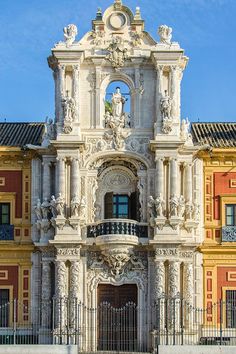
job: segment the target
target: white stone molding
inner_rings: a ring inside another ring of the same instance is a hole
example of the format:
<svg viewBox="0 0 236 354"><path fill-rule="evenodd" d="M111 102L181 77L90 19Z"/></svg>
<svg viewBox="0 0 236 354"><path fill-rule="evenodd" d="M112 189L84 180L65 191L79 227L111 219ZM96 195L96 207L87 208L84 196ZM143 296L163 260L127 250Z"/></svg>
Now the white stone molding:
<svg viewBox="0 0 236 354"><path fill-rule="evenodd" d="M139 210L140 214L140 218L141 222L145 222L147 218L147 183L146 172L145 175L139 173L138 176L139 180L138 178L137 188L139 192L139 200L140 208Z"/></svg>
<svg viewBox="0 0 236 354"><path fill-rule="evenodd" d="M58 259L66 261L67 260L71 260L73 258L78 259L79 256L80 258L80 248L78 247L74 248L68 248L62 247L64 248L57 248L57 257Z"/></svg>
<svg viewBox="0 0 236 354"><path fill-rule="evenodd" d="M116 278L120 278L124 272L124 266L127 264L131 257L131 254L129 248L125 247L123 248L119 247L116 249L109 248L109 250L106 250L102 251L102 254L106 263L107 263L110 269L111 274Z"/></svg>

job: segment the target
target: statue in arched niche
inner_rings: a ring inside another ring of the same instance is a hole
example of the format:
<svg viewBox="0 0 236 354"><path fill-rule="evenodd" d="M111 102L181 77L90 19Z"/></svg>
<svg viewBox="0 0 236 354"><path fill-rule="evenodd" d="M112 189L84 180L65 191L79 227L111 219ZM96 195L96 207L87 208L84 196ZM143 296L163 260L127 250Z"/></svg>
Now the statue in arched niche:
<svg viewBox="0 0 236 354"><path fill-rule="evenodd" d="M120 91L120 87L117 87L115 93L113 93L112 98L112 114L114 119L121 119L124 113L123 110L124 105L126 100L125 97L122 96Z"/></svg>

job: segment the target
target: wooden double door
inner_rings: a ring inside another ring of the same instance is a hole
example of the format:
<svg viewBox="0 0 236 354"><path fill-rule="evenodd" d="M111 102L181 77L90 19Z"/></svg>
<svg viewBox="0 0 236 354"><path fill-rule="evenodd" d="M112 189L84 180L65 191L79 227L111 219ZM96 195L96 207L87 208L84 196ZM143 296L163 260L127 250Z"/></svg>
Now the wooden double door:
<svg viewBox="0 0 236 354"><path fill-rule="evenodd" d="M98 287L98 350L121 351L135 351L137 344L137 286L134 284L127 284L119 286L115 286L108 284L100 284Z"/></svg>

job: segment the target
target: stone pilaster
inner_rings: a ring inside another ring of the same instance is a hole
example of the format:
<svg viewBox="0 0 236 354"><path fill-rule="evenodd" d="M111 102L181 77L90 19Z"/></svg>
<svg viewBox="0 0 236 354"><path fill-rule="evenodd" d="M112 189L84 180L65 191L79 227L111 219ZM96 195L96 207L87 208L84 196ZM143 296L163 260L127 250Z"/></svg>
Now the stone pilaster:
<svg viewBox="0 0 236 354"><path fill-rule="evenodd" d="M58 88L59 94L59 99L60 103L59 116L59 121L62 125L64 120L63 113L63 111L61 101L62 99L65 95L65 65L59 65L58 72L59 70L58 76L59 82L58 86L60 87Z"/></svg>
<svg viewBox="0 0 236 354"><path fill-rule="evenodd" d="M163 93L163 66L159 65L156 65L156 74L157 72L156 81L156 115L155 130L155 134L160 133L161 131L162 122L160 108L160 101L162 97Z"/></svg>
<svg viewBox="0 0 236 354"><path fill-rule="evenodd" d="M156 196L160 196L161 195L163 196L164 178L164 159L162 158L156 158Z"/></svg>
<svg viewBox="0 0 236 354"><path fill-rule="evenodd" d="M185 166L185 184L184 182L185 188L185 198L186 202L192 203L192 165L191 163L187 163Z"/></svg>
<svg viewBox="0 0 236 354"><path fill-rule="evenodd" d="M65 297L67 294L67 277L68 279L66 264L65 266L65 261L59 260L58 259L55 263L55 281L56 279L55 286L55 306L55 313L56 317L55 326L58 327L64 328L66 319L65 317L66 315L66 309L68 304L66 299Z"/></svg>
<svg viewBox="0 0 236 354"><path fill-rule="evenodd" d="M178 168L177 159L175 158L170 158L170 196L177 195L178 190L177 186L178 176Z"/></svg>
<svg viewBox="0 0 236 354"><path fill-rule="evenodd" d="M57 172L58 176L57 177L58 187L57 189L58 193L61 193L62 197L65 197L65 165L66 159L61 157L57 158Z"/></svg>
<svg viewBox="0 0 236 354"><path fill-rule="evenodd" d="M178 70L177 66L171 66L171 87L172 105L172 110L171 114L175 122L178 118L178 108L177 110L178 104L178 94L177 90L178 86L178 79L177 74Z"/></svg>
<svg viewBox="0 0 236 354"><path fill-rule="evenodd" d="M75 117L76 115L75 121L78 122L79 122L78 106L79 98L79 65L74 65L73 68L73 96L75 103L76 108L76 112Z"/></svg>
<svg viewBox="0 0 236 354"><path fill-rule="evenodd" d="M47 158L43 158L43 164L42 162L43 168L43 199L45 199L49 200L51 195L50 196L51 188L51 163Z"/></svg>
<svg viewBox="0 0 236 354"><path fill-rule="evenodd" d="M79 162L78 158L72 158L71 163L71 197L75 196L74 195L78 197L80 193L79 188L80 184L79 167Z"/></svg>

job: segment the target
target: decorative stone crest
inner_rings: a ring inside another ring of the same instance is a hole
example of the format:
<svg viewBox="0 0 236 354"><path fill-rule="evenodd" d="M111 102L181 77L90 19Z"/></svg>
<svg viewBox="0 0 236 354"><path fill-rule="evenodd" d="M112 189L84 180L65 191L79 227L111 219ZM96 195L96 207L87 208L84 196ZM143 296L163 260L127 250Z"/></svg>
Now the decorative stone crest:
<svg viewBox="0 0 236 354"><path fill-rule="evenodd" d="M168 25L161 25L158 29L158 34L160 37L160 42L164 44L171 45L172 33L172 28L167 26Z"/></svg>
<svg viewBox="0 0 236 354"><path fill-rule="evenodd" d="M117 248L119 249L109 249L109 251L103 251L102 254L106 263L107 263L113 276L118 277L122 275L124 271L124 267L130 259L130 251L126 248L122 248L124 249Z"/></svg>
<svg viewBox="0 0 236 354"><path fill-rule="evenodd" d="M105 32L103 30L99 30L98 29L91 31L92 43L93 45L98 46L102 45L104 41L103 39L105 35Z"/></svg>
<svg viewBox="0 0 236 354"><path fill-rule="evenodd" d="M64 33L65 42L67 47L70 47L73 43L75 40L75 38L78 32L76 25L72 24L67 25L69 26L64 27L63 31Z"/></svg>
<svg viewBox="0 0 236 354"><path fill-rule="evenodd" d="M113 37L111 42L107 49L107 50L109 53L106 57L106 59L110 61L113 67L113 68L118 69L124 66L125 62L125 60L129 59L128 53L127 52L127 48L124 47L124 42L122 38L118 36L114 37Z"/></svg>
<svg viewBox="0 0 236 354"><path fill-rule="evenodd" d="M172 101L167 92L167 90L165 90L165 94L160 100L160 109L162 117L162 130L165 134L169 134L172 130L173 124L173 118L171 117Z"/></svg>

